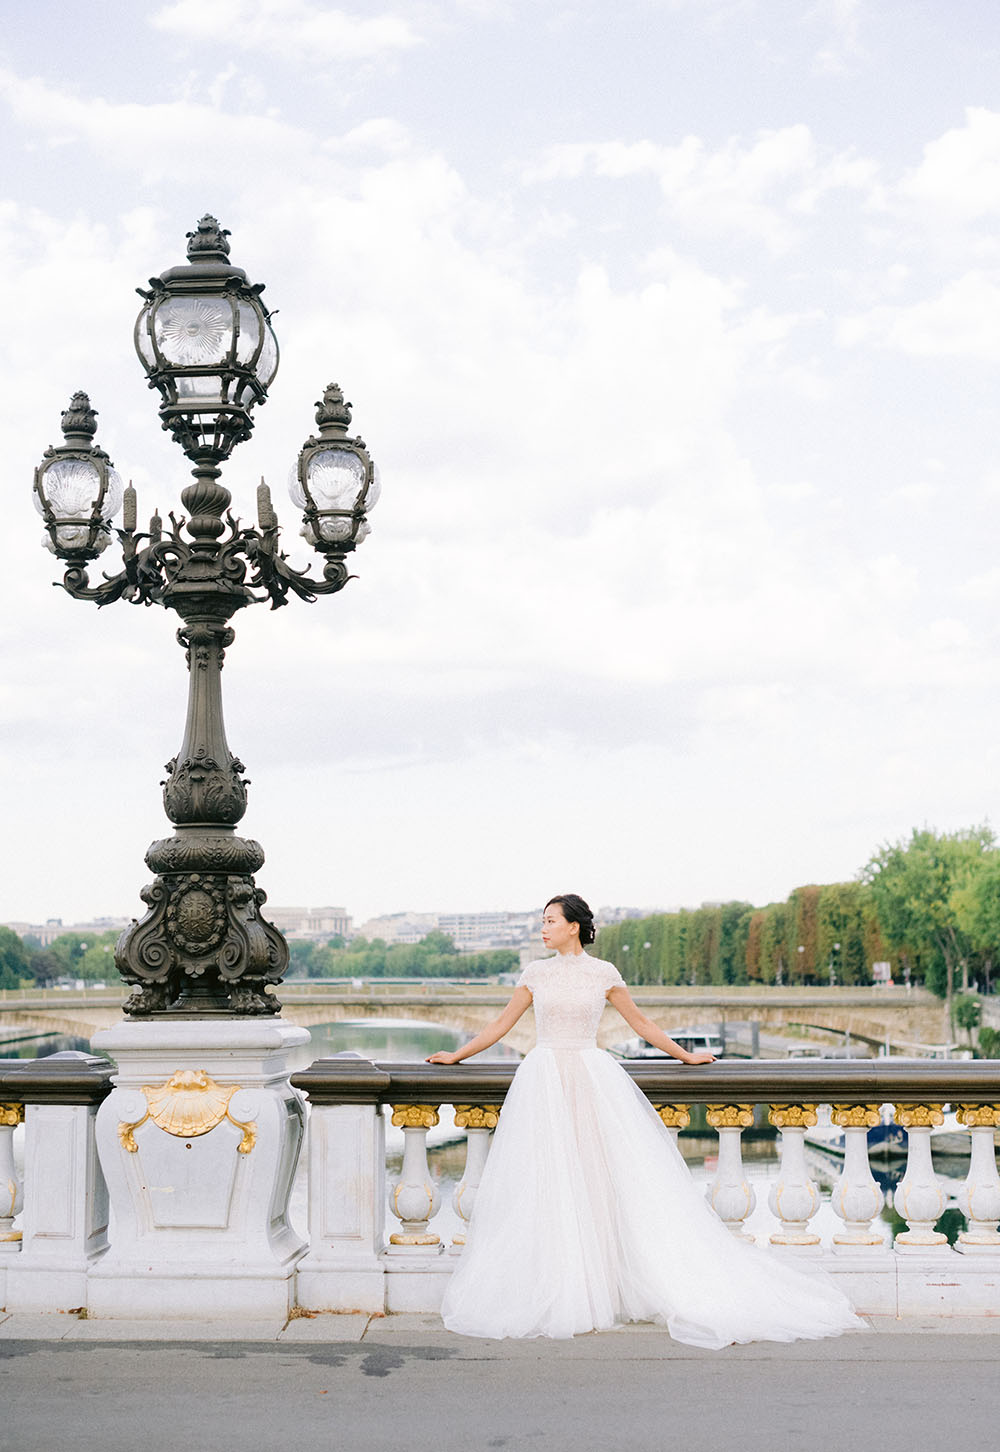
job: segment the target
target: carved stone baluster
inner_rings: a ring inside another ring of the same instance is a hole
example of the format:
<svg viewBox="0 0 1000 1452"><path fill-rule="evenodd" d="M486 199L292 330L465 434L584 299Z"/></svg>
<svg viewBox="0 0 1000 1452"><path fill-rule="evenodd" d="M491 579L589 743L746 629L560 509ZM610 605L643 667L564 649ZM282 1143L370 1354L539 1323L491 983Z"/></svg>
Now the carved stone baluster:
<svg viewBox="0 0 1000 1452"><path fill-rule="evenodd" d="M679 1131L690 1125L690 1106L686 1104L673 1103L669 1104L661 1103L653 1106L667 1130L676 1147Z"/></svg>
<svg viewBox="0 0 1000 1452"><path fill-rule="evenodd" d="M805 1161L804 1140L805 1129L817 1123L816 1105L806 1104L771 1104L768 1114L769 1123L781 1131L781 1155L778 1177L770 1189L768 1203L772 1212L781 1222L780 1231L769 1236L773 1245L790 1246L815 1250L820 1244L820 1237L810 1231L808 1222L819 1207L820 1197L816 1186L809 1176Z"/></svg>
<svg viewBox="0 0 1000 1452"><path fill-rule="evenodd" d="M831 1197L832 1208L844 1222L844 1230L833 1237L833 1248L854 1251L864 1247L883 1247L884 1239L871 1223L880 1212L884 1203L884 1195L872 1175L868 1157L867 1134L869 1129L880 1122L880 1105L871 1103L855 1104L834 1103L831 1109L831 1121L845 1131L845 1153L844 1168L835 1185Z"/></svg>
<svg viewBox="0 0 1000 1452"><path fill-rule="evenodd" d="M895 1104L895 1120L907 1131L908 1141L906 1170L894 1193L894 1208L907 1221L908 1229L895 1237L895 1247L900 1250L917 1249L947 1245L947 1236L933 1228L945 1207L945 1197L934 1171L930 1143L931 1128L941 1125L944 1117L942 1107L936 1104Z"/></svg>
<svg viewBox="0 0 1000 1452"><path fill-rule="evenodd" d="M389 1191L389 1209L401 1220L402 1230L390 1235L389 1254L404 1254L415 1251L425 1254L441 1250L440 1237L429 1229L429 1222L440 1208L440 1195L430 1173L427 1157L427 1132L439 1123L438 1106L425 1104L393 1104L392 1124L404 1130L404 1153L400 1179Z"/></svg>
<svg viewBox="0 0 1000 1452"><path fill-rule="evenodd" d="M751 1241L755 1238L744 1232L744 1222L756 1206L756 1194L744 1175L741 1151L742 1130L754 1124L754 1113L752 1104L711 1104L706 1106L708 1123L717 1130L719 1137L719 1153L717 1173L708 1190L706 1198L726 1225L738 1238Z"/></svg>
<svg viewBox="0 0 1000 1452"><path fill-rule="evenodd" d="M20 1211L22 1203L22 1188L15 1166L13 1150L14 1129L24 1120L24 1105L17 1103L0 1103L0 1254L16 1253L20 1250L21 1232L13 1230L13 1219Z"/></svg>
<svg viewBox="0 0 1000 1452"><path fill-rule="evenodd" d="M948 1238L934 1228L945 1206L945 1195L940 1187L930 1151L930 1130L946 1121L940 1104L896 1104L896 1122L906 1130L906 1172L893 1193L893 1205L909 1227L896 1236L896 1250L926 1250L928 1246L947 1246Z"/></svg>
<svg viewBox="0 0 1000 1452"><path fill-rule="evenodd" d="M961 1208L969 1222L968 1229L959 1234L955 1249L964 1253L995 1253L1000 1250L1000 1179L998 1175L993 1131L1000 1126L1000 1103L986 1104L962 1104L958 1106L957 1119L971 1131L971 1160L966 1182L958 1197Z"/></svg>
<svg viewBox="0 0 1000 1452"><path fill-rule="evenodd" d="M453 1208L467 1226L469 1221L482 1175L490 1149L492 1131L496 1128L501 1107L498 1103L479 1106L469 1105L455 1105L455 1126L467 1130L467 1150L465 1167L462 1179L453 1193ZM453 1248L459 1250L467 1238L463 1232L453 1236Z"/></svg>

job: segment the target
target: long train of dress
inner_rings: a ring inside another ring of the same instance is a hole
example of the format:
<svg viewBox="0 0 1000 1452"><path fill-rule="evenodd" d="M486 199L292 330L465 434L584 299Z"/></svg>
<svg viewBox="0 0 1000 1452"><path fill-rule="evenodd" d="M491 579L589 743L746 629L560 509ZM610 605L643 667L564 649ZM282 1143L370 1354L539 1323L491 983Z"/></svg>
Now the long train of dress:
<svg viewBox="0 0 1000 1452"><path fill-rule="evenodd" d="M736 1342L826 1337L863 1325L840 1290L824 1274L792 1268L777 1255L737 1240L708 1205L658 1115L621 1066L594 1041L607 987L620 980L614 967L577 954L586 961L547 960L521 979L533 988L541 1040L519 1066L506 1099L473 1212L467 1244L443 1299L442 1317L450 1330L477 1337L565 1337L626 1322L661 1322L678 1341L710 1349Z"/></svg>

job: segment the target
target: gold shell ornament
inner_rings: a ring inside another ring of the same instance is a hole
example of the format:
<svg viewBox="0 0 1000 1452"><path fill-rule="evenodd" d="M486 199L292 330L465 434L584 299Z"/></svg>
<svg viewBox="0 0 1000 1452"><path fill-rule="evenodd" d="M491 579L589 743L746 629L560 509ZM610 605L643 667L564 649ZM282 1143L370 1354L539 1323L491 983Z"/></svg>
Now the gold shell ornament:
<svg viewBox="0 0 1000 1452"><path fill-rule="evenodd" d="M238 1121L228 1114L229 1102L241 1086L237 1085L223 1086L216 1083L205 1070L178 1070L161 1086L143 1086L142 1091L148 1106L147 1112L141 1119L121 1122L118 1127L119 1138L124 1148L133 1154L138 1151L133 1131L149 1119L166 1133L179 1138L194 1138L210 1132L226 1118L244 1133L237 1150L243 1154L250 1153L256 1141L256 1123L252 1121Z"/></svg>
<svg viewBox="0 0 1000 1452"><path fill-rule="evenodd" d="M238 1086L220 1086L203 1070L183 1070L177 1072L161 1087L144 1086L142 1091L149 1106L149 1116L158 1127L172 1135L185 1138L199 1136L213 1130L226 1116L229 1101Z"/></svg>

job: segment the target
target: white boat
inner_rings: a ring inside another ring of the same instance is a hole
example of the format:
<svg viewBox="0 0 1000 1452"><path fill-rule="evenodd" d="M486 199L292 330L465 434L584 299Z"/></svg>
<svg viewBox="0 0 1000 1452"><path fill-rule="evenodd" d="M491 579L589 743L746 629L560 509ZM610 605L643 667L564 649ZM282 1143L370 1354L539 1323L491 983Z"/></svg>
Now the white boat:
<svg viewBox="0 0 1000 1452"><path fill-rule="evenodd" d="M722 1057L725 1051L722 1039L716 1031L696 1027L676 1030L669 1035L680 1047L691 1053L709 1052L716 1057ZM667 1059L671 1057L644 1039L638 1037L630 1040L618 1051L624 1059Z"/></svg>

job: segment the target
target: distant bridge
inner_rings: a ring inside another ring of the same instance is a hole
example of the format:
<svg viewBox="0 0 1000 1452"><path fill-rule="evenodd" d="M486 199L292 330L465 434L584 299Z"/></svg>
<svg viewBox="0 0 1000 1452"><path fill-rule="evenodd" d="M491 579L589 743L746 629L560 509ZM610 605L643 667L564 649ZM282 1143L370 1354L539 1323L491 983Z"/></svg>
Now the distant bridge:
<svg viewBox="0 0 1000 1452"><path fill-rule="evenodd" d="M950 1039L944 1004L926 990L902 988L784 988L755 986L688 988L636 987L632 993L643 1011L666 1032L695 1025L713 1026L728 1021L757 1021L762 1029L781 1032L792 1026L850 1036L874 1045L888 1042L899 1051L921 1044L942 1044ZM492 1020L508 1000L509 990L494 985L444 985L434 982L401 986L336 981L320 985L291 983L279 987L285 1020L308 1028L321 1023L395 1018L440 1025L470 1036ZM52 1033L88 1038L121 1020L125 989L117 985L102 990L0 990L0 1052L14 1040ZM602 1021L598 1041L604 1047L621 1042L630 1033L617 1013L609 1008ZM505 1038L515 1048L524 1053L534 1042L534 1025L529 1014Z"/></svg>

